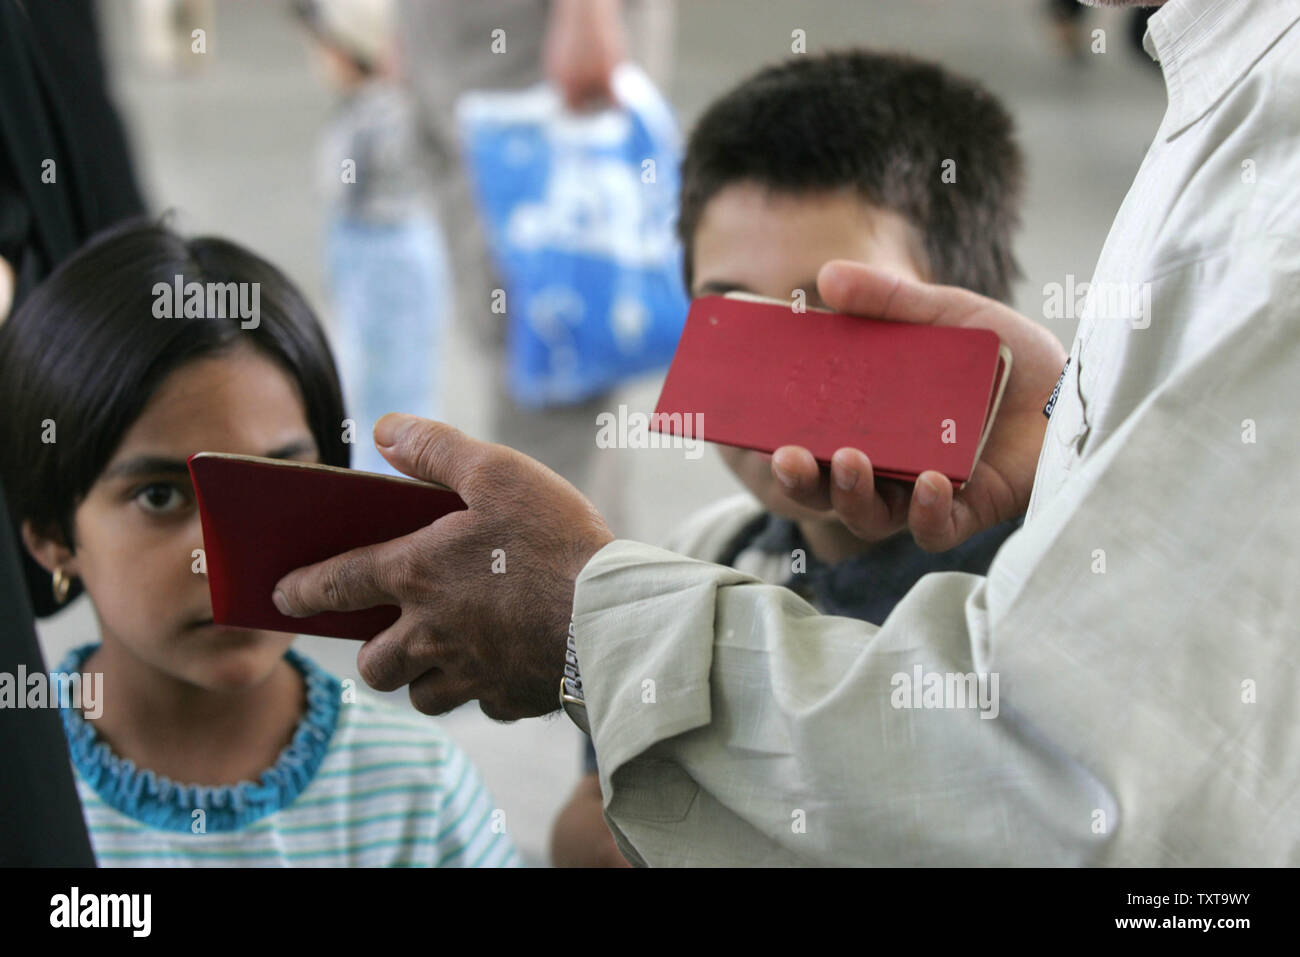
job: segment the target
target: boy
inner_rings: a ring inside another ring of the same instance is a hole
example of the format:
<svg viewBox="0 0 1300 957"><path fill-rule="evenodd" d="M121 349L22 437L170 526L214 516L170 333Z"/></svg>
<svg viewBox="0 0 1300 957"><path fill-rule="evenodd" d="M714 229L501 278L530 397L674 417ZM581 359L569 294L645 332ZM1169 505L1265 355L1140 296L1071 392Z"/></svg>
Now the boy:
<svg viewBox="0 0 1300 957"><path fill-rule="evenodd" d="M849 51L795 58L763 70L712 104L692 132L683 165L679 232L684 248L685 281L693 297L739 291L793 301L801 290L809 307L818 307L817 270L830 259L855 259L921 281L961 286L1006 302L1017 271L1011 241L1017 218L1023 165L1010 116L989 92L938 67L903 56ZM919 578L932 571L985 572L1001 543L1018 527L1019 521L986 530L946 554L921 551L901 523L891 536L868 542L855 537L834 515L790 504L774 487L769 454L720 446L724 461L748 491L692 515L666 545L680 554L734 567L764 581L794 589L821 612L880 623ZM601 793L589 751L587 774L555 823L552 858L557 865L595 866L622 862L603 820Z"/></svg>

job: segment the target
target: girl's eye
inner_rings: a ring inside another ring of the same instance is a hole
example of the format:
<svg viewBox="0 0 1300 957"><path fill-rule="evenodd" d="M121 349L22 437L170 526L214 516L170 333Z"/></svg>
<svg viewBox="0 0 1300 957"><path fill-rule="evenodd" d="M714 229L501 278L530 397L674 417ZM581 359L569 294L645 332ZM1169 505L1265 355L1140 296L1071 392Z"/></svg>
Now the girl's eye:
<svg viewBox="0 0 1300 957"><path fill-rule="evenodd" d="M185 497L176 486L163 483L152 483L140 489L135 498L138 504L148 512L157 513L168 513L176 511L185 504Z"/></svg>

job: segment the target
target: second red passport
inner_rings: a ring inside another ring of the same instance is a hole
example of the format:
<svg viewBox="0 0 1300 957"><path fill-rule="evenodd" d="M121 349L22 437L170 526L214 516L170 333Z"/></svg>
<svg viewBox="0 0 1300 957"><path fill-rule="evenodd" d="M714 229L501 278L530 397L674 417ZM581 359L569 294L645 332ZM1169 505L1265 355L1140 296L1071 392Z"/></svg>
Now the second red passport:
<svg viewBox="0 0 1300 957"><path fill-rule="evenodd" d="M823 464L841 447L858 448L868 455L878 476L912 481L925 470L938 470L959 486L969 478L993 420L1010 365L1010 352L991 330L881 321L814 310L796 313L787 302L728 295L694 299L650 427L661 432L689 437L771 453L783 445L803 445Z"/></svg>
<svg viewBox="0 0 1300 957"><path fill-rule="evenodd" d="M299 619L282 616L272 602L273 587L286 573L353 549L401 537L466 506L455 492L426 483L326 466L217 453L198 453L188 459L202 524L206 565L215 623L239 627L362 640L373 637L398 619L399 609L391 604L351 612L327 613Z"/></svg>

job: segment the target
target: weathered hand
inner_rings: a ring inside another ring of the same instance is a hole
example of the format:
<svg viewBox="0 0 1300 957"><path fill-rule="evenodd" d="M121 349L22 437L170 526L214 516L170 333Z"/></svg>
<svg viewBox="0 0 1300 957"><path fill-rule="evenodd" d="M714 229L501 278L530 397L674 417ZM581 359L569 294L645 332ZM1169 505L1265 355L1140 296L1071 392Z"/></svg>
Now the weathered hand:
<svg viewBox="0 0 1300 957"><path fill-rule="evenodd" d="M827 475L807 449L787 445L774 453L771 468L791 501L814 509L833 509L856 536L872 542L909 526L918 545L933 552L951 549L979 531L1022 514L1027 508L1047 421L1042 411L1059 377L1067 354L1049 330L998 302L960 288L922 284L855 263L838 261L825 264L818 277L819 294L832 310L873 318L992 329L1013 352L1011 373L994 426L969 482L958 492L940 472L928 471L919 476L914 486L887 480L875 482L869 458L858 449L837 449Z"/></svg>
<svg viewBox="0 0 1300 957"><path fill-rule="evenodd" d="M576 578L589 559L613 537L600 515L580 492L545 466L510 448L473 439L446 424L392 413L375 424L376 446L395 467L412 477L442 483L457 492L468 506L400 539L362 548L290 573L277 584L274 600L283 613L298 617L395 603L402 611L396 623L361 646L358 669L369 685L384 692L409 684L411 701L419 711L437 715L476 698L487 716L504 721L556 710Z"/></svg>

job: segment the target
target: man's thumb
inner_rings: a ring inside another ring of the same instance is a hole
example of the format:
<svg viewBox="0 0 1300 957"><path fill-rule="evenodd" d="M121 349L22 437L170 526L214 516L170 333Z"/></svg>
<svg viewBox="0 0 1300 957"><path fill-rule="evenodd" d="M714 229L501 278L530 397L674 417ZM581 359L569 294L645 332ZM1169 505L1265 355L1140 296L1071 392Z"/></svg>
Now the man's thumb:
<svg viewBox="0 0 1300 957"><path fill-rule="evenodd" d="M382 451L394 450L397 446L406 432L420 421L417 417L399 413L388 413L380 418L375 424L373 435L376 447Z"/></svg>
<svg viewBox="0 0 1300 957"><path fill-rule="evenodd" d="M377 420L373 433L376 447L393 466L406 475L425 481L439 483L463 494L466 482L479 461L486 446L447 424L406 414L390 413Z"/></svg>
<svg viewBox="0 0 1300 957"><path fill-rule="evenodd" d="M836 311L870 318L921 323L933 323L954 310L955 303L974 294L961 290L922 283L880 268L847 261L832 261L823 265L818 275L818 290L827 306Z"/></svg>

